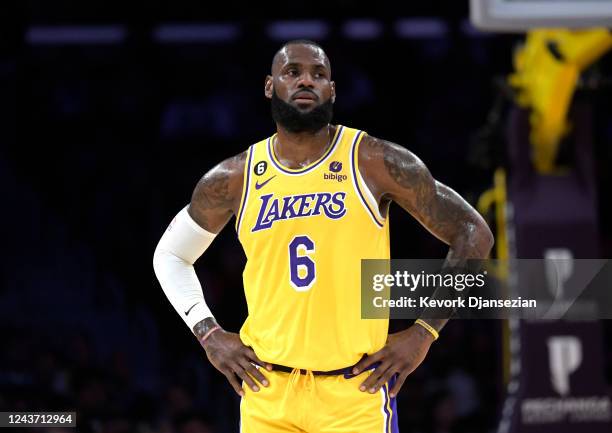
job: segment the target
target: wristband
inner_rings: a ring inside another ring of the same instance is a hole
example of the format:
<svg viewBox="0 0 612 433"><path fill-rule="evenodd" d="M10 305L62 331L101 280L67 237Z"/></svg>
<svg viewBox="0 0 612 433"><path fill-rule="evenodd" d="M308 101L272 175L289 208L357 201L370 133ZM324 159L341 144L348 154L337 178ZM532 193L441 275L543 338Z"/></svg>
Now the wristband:
<svg viewBox="0 0 612 433"><path fill-rule="evenodd" d="M426 322L421 319L417 319L414 324L417 324L421 326L425 329L433 336L435 342L439 337L439 333L430 325Z"/></svg>
<svg viewBox="0 0 612 433"><path fill-rule="evenodd" d="M211 329L199 340L201 344L205 344L204 343L209 336L215 331L221 328L219 325L217 325Z"/></svg>

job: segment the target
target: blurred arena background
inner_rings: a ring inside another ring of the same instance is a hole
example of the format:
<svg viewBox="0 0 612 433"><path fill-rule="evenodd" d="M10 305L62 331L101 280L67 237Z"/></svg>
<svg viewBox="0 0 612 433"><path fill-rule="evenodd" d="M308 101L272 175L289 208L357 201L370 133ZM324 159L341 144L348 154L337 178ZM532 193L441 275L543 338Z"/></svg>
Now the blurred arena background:
<svg viewBox="0 0 612 433"><path fill-rule="evenodd" d="M534 35L530 49L547 48L530 59L550 56L563 64L575 53L581 64L570 71L543 63L536 66L521 73L518 49L529 47L524 32L488 32L470 23L468 1L397 2L384 0L359 7L346 0L250 4L226 3L223 8L195 1L136 3L99 1L29 0L19 35L5 38L0 56L1 116L5 124L0 151L0 181L3 197L3 257L0 267L0 411L77 410L79 432L225 433L238 431L238 400L166 300L150 265L155 245L174 214L187 203L198 178L216 163L268 135L274 128L262 87L274 52L285 40L304 37L320 42L329 54L338 91L334 121L401 143L421 157L435 176L481 208L497 233L497 256L542 257L549 247L563 247L577 258L612 258L612 59L605 36L575 43L565 34ZM398 399L400 430L405 433L532 432L509 422L508 387L518 371L512 367L511 326L502 321L451 321L421 368L409 378ZM236 332L247 314L240 280L244 257L232 228L226 228L196 265L210 306L222 326ZM443 257L447 249L402 212L392 209L392 256L408 258ZM599 394L610 396L612 380L612 326L605 322L594 325L595 363L583 380L596 380ZM539 110L544 119L557 114L557 123L542 125L528 115ZM566 95L567 113L550 113L561 103L555 96ZM538 210L523 191L540 190ZM548 429L555 432L579 431L567 426ZM405 328L408 322L394 321L391 329ZM548 373L533 369L531 379ZM567 236L559 245L549 241ZM58 433L72 430L46 429Z"/></svg>

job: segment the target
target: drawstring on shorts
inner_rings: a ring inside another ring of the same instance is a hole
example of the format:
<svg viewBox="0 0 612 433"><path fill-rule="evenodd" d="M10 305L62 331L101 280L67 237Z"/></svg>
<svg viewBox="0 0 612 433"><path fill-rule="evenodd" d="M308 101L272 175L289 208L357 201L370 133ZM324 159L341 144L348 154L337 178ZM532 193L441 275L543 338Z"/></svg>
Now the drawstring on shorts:
<svg viewBox="0 0 612 433"><path fill-rule="evenodd" d="M316 384L316 379L314 374L312 370L304 370L306 378L305 381L305 387L311 392L315 392ZM293 368L290 374L290 379L289 381L291 388L295 388L297 383L302 375L302 369L297 368Z"/></svg>

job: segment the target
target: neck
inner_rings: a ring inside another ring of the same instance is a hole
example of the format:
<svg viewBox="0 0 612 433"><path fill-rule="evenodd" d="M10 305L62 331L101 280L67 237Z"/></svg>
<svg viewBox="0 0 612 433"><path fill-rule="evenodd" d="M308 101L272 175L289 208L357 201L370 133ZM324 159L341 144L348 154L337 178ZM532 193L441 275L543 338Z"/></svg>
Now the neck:
<svg viewBox="0 0 612 433"><path fill-rule="evenodd" d="M275 154L282 164L291 168L301 168L315 161L320 158L331 144L335 128L331 125L327 125L314 133L310 132L293 133L286 130L281 125L277 124L277 134L275 142L273 143Z"/></svg>

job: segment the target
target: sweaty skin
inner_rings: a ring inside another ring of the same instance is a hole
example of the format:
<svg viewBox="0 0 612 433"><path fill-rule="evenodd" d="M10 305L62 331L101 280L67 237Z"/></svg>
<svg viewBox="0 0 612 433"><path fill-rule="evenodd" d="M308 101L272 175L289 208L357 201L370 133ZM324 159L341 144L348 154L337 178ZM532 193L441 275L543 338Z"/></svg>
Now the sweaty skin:
<svg viewBox="0 0 612 433"><path fill-rule="evenodd" d="M435 180L421 160L402 146L366 135L359 147L359 166L365 181L375 197L384 216L390 201L395 202L409 213L437 238L449 245L446 262L458 266L469 259L487 258L493 243L493 236L485 221L463 198L450 188ZM284 101L305 112L336 97L335 84L331 79L331 70L328 58L320 48L305 44L292 44L281 49L274 57L271 75L266 77L264 90L266 98L271 98L273 91ZM202 228L217 234L238 211L241 198L246 151L222 162L205 174L195 187L189 209L190 215ZM414 325L405 330L389 335L384 348L359 362L353 372L357 374L373 363L381 363L360 386L361 391L376 392L397 373L398 378L389 395L396 396L407 376L422 363L433 341L433 336L420 325ZM254 392L259 390L257 382L265 386L269 384L262 371L254 367L253 362L271 371L272 366L259 360L251 348L243 345L238 334L219 329L211 334L202 345L210 361L225 376L239 395L245 395L237 377L243 380ZM293 168L303 167L318 159L326 150L337 126L329 125L314 133L290 133L277 123L277 141L273 144L276 155L284 165ZM193 331L199 339L217 325L211 317L195 325ZM426 319L439 332L448 319Z"/></svg>

